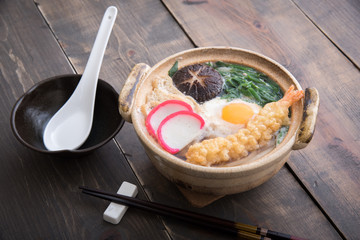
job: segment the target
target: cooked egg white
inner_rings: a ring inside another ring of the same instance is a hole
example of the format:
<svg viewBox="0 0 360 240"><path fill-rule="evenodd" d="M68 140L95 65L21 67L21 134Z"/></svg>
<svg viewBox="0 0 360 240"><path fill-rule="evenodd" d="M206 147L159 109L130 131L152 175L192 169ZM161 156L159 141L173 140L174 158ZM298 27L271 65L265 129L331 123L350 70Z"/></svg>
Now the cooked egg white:
<svg viewBox="0 0 360 240"><path fill-rule="evenodd" d="M200 105L201 111L200 115L205 119L206 137L225 137L232 134L236 133L239 129L244 128L247 122L257 114L258 114L261 108L259 105L253 103L249 103L239 99L235 99L231 101L217 97Z"/></svg>

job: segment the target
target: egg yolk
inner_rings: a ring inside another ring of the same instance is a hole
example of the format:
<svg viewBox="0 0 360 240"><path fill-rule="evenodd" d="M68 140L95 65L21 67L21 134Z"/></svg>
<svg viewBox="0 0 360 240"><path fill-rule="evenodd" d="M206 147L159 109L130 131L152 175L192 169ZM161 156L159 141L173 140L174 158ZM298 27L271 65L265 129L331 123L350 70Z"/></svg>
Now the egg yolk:
<svg viewBox="0 0 360 240"><path fill-rule="evenodd" d="M254 113L251 107L245 104L241 103L231 103L227 105L222 109L222 119L228 122L235 124L246 124L250 118L254 115Z"/></svg>

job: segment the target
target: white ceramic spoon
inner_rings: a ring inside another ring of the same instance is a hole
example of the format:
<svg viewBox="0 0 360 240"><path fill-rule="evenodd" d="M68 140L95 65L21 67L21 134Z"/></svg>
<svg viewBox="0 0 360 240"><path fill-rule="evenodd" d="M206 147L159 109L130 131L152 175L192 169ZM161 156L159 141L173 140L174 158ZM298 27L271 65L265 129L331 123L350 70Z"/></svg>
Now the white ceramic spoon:
<svg viewBox="0 0 360 240"><path fill-rule="evenodd" d="M99 29L89 58L83 74L75 90L69 99L49 121L45 129L43 137L44 144L46 148L53 151L60 150L73 150L79 148L86 140L91 130L93 119L93 114L98 77L106 47L117 15L117 9L112 6L106 10Z"/></svg>

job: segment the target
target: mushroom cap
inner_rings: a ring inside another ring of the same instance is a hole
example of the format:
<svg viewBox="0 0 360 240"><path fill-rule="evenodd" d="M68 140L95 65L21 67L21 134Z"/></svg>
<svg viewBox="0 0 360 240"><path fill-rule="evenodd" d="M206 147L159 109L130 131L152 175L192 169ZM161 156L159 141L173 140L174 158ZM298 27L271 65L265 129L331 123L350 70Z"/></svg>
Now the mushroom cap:
<svg viewBox="0 0 360 240"><path fill-rule="evenodd" d="M181 92L194 98L197 102L201 103L209 100L219 95L222 90L224 82L222 77L216 70L209 66L204 64L195 64L187 66L180 69L174 74L172 79L175 85Z"/></svg>

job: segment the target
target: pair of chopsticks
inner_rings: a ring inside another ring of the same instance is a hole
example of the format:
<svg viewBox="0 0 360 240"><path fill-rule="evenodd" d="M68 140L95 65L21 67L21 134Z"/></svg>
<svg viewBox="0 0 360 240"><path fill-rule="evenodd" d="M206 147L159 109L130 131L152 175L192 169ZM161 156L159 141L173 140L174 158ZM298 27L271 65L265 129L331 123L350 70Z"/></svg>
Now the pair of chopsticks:
<svg viewBox="0 0 360 240"><path fill-rule="evenodd" d="M258 240L268 240L272 239L287 240L305 240L305 239L274 231L259 227L236 222L223 219L207 215L197 213L152 202L142 200L135 198L94 189L82 186L80 189L82 189L82 193L97 197L106 200L129 206L135 207L140 209L145 210L161 215L173 217L187 222L192 223L234 235L241 239Z"/></svg>

